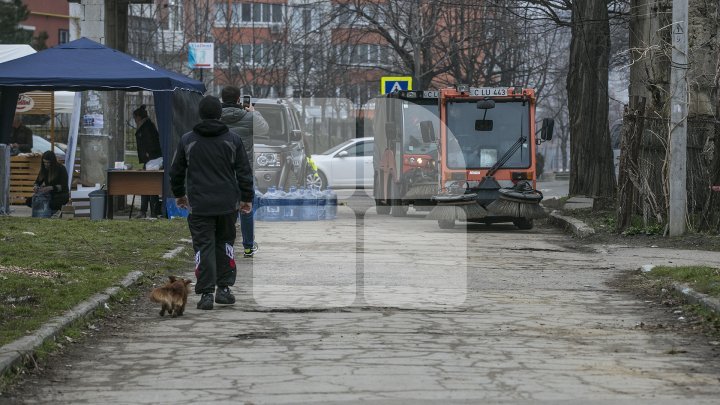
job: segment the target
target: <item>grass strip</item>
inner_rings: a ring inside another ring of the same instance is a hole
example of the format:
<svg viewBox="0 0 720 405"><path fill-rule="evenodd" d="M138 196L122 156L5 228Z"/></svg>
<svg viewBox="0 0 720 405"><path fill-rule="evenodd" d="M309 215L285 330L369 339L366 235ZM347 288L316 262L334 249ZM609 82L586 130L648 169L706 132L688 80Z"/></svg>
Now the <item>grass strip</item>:
<svg viewBox="0 0 720 405"><path fill-rule="evenodd" d="M706 266L681 266L675 267L659 266L653 268L647 275L653 278L679 282L687 285L694 290L699 292L716 298L720 298L720 269Z"/></svg>
<svg viewBox="0 0 720 405"><path fill-rule="evenodd" d="M79 303L117 283L132 271L140 270L147 276L162 274L182 274L188 270L188 263L191 259L191 249L187 249L172 259L163 259L163 254L178 246L190 246L181 240L191 238L185 220L93 221L86 219L65 220L7 217L0 217L0 326L0 346L34 331L50 318L60 315Z"/></svg>

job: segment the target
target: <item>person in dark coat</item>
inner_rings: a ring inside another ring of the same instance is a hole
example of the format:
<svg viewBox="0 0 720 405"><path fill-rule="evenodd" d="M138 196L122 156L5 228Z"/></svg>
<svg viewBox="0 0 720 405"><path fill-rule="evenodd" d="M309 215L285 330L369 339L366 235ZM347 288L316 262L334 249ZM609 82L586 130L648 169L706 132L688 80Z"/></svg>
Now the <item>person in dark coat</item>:
<svg viewBox="0 0 720 405"><path fill-rule="evenodd" d="M189 209L188 224L192 237L196 265L195 272L197 279L194 292L202 295L197 305L197 309L208 310L213 309L213 302L220 304L231 304L236 301L229 288L234 285L237 271L234 256L234 246L236 235L235 223L239 210L242 214L252 212L252 203L254 196L252 169L248 160L242 140L223 123L219 121L222 111L220 99L206 95L199 104L199 114L202 121L180 139L170 169L170 185L178 207Z"/></svg>
<svg viewBox="0 0 720 405"><path fill-rule="evenodd" d="M147 110L145 105L142 105L132 112L137 128L135 135L139 162L143 164L144 170L149 161L157 158L162 157L162 153L158 131L154 123L149 119ZM151 196L147 195L142 195L140 210L137 217L142 218L147 217L148 205L150 205L151 217L155 218L161 214L161 207L158 195Z"/></svg>
<svg viewBox="0 0 720 405"><path fill-rule="evenodd" d="M255 111L252 105L244 106L240 104L240 90L234 86L227 86L222 89L221 95L223 103L222 115L220 121L226 124L230 130L239 135L243 142L251 167L254 160L254 136L262 136L268 133L269 129L269 125L258 111ZM254 217L252 212L245 214L240 213L240 223L244 249L243 252L244 257L253 257L258 248L257 244L254 237Z"/></svg>
<svg viewBox="0 0 720 405"><path fill-rule="evenodd" d="M38 175L35 181L33 190L36 194L43 193L49 193L51 197L50 200L50 209L54 212L61 209L69 200L68 175L66 168L58 161L54 152L50 151L45 151L42 156L42 164Z"/></svg>
<svg viewBox="0 0 720 405"><path fill-rule="evenodd" d="M12 151L11 153L15 155L19 153L31 153L33 145L33 135L32 130L23 124L20 116L16 114L13 120L13 126L10 143Z"/></svg>

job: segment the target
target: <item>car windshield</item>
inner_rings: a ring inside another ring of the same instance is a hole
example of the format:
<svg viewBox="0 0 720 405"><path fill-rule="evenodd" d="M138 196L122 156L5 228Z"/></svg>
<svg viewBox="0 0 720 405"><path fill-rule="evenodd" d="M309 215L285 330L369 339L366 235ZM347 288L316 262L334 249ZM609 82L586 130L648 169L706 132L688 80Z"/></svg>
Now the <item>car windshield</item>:
<svg viewBox="0 0 720 405"><path fill-rule="evenodd" d="M530 164L529 107L528 103L517 102L496 102L495 108L486 110L477 108L475 101L450 101L447 108L448 122L448 132L446 143L448 158L447 166L452 169L471 169L488 168L495 164L518 140L522 133L526 140L502 167L509 168L527 168Z"/></svg>
<svg viewBox="0 0 720 405"><path fill-rule="evenodd" d="M32 151L35 153L43 153L51 149L51 143L45 139L37 135L33 135L33 144ZM56 145L53 150L56 156L60 157L65 155L65 151Z"/></svg>
<svg viewBox="0 0 720 405"><path fill-rule="evenodd" d="M329 155L355 142L354 140L349 140L345 142L344 142L329 149L324 152L318 154L321 155Z"/></svg>
<svg viewBox="0 0 720 405"><path fill-rule="evenodd" d="M269 130L266 136L254 136L258 139L257 143L266 143L272 145L282 145L288 143L289 139L287 127L289 123L287 121L284 107L279 105L264 105L258 104L254 107L262 116L269 125Z"/></svg>
<svg viewBox="0 0 720 405"><path fill-rule="evenodd" d="M432 121L436 134L436 138L439 137L439 127L438 107L437 103L425 105L417 104L405 101L402 108L404 145L406 153L419 154L431 154L435 152L437 148L435 142L431 142L427 143L423 142L420 127L420 122L425 121Z"/></svg>

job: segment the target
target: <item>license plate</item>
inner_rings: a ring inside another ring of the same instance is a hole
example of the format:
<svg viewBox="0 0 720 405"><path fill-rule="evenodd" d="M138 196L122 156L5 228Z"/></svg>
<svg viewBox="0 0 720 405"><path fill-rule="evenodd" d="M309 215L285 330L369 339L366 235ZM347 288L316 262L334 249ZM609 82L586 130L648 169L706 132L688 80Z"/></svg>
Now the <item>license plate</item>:
<svg viewBox="0 0 720 405"><path fill-rule="evenodd" d="M470 95L478 97L503 96L507 96L507 88L470 88Z"/></svg>

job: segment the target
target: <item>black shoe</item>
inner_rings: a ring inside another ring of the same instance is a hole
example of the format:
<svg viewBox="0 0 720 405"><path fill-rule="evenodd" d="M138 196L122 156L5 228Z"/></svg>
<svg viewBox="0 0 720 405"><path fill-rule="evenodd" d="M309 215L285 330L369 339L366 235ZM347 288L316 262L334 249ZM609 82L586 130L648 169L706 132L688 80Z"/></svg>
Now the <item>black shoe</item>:
<svg viewBox="0 0 720 405"><path fill-rule="evenodd" d="M225 286L226 287L218 287L216 291L215 303L222 304L235 304L235 299L234 295L230 292L229 287Z"/></svg>
<svg viewBox="0 0 720 405"><path fill-rule="evenodd" d="M213 308L213 294L211 293L203 293L202 296L197 305L197 309L206 310L212 310Z"/></svg>

